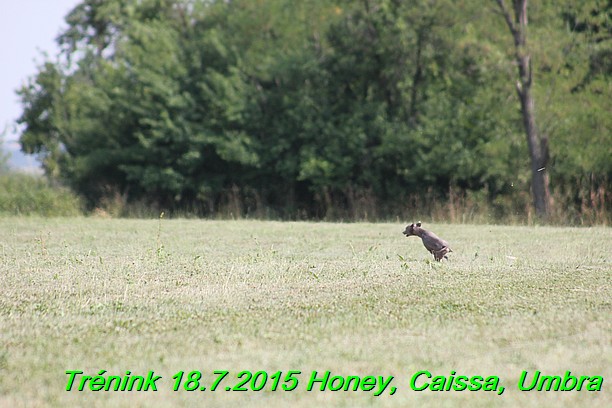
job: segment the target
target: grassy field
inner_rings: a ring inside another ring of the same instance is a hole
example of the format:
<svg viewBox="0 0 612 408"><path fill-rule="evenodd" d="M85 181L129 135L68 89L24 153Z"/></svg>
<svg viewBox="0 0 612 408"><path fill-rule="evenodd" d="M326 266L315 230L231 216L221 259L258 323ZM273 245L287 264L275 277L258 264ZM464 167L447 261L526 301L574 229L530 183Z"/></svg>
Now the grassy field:
<svg viewBox="0 0 612 408"><path fill-rule="evenodd" d="M423 224L449 241L453 248L449 262L435 263L418 238L401 236L405 224L349 224L240 221L0 218L0 407L104 407L233 406L278 407L351 406L602 407L612 404L612 264L610 228L515 227ZM91 377L106 369L105 376L156 372L158 391L116 391L66 390L69 370L80 370ZM413 391L410 386L412 375L424 369L436 375L498 376L506 392L464 391ZM519 391L516 384L523 370L550 375L603 376L602 391ZM333 376L394 376L390 386L378 397L371 391L334 391L306 390L312 371L322 374L329 369ZM295 391L271 390L271 378L261 392L224 391L238 383L237 374L244 370L267 373L301 371ZM173 392L176 372L202 371L199 385L210 387L205 392L183 390ZM229 371L215 392L209 391L217 370Z"/></svg>

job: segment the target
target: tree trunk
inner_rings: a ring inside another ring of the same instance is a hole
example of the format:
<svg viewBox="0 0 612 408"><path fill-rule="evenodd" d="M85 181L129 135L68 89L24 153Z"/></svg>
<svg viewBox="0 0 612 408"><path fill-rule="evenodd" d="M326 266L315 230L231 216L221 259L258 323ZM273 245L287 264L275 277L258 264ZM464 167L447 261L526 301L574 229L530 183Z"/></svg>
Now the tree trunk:
<svg viewBox="0 0 612 408"><path fill-rule="evenodd" d="M549 180L546 168L549 155L547 138L540 135L536 126L535 113L535 105L532 93L532 70L530 57L526 49L527 9L527 0L513 0L514 19L506 6L504 0L496 0L514 39L516 64L518 68L519 77L516 87L521 106L521 111L530 155L532 176L532 191L536 215L541 219L546 219L549 213L550 201Z"/></svg>

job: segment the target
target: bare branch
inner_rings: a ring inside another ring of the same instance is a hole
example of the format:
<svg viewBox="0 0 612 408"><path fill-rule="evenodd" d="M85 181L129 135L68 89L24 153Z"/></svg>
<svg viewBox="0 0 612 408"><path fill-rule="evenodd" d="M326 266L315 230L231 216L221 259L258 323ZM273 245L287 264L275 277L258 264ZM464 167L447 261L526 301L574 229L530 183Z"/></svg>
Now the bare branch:
<svg viewBox="0 0 612 408"><path fill-rule="evenodd" d="M528 55L526 56L527 62L527 74L528 78L527 82L527 86L531 86L532 84L532 64L530 55Z"/></svg>
<svg viewBox="0 0 612 408"><path fill-rule="evenodd" d="M515 12L516 20L519 24L519 25L524 27L528 24L527 15L527 0L517 0L519 1L515 1Z"/></svg>
<svg viewBox="0 0 612 408"><path fill-rule="evenodd" d="M550 202L550 196L548 175L544 172L545 164L548 159L548 141L538 134L535 117L535 104L533 95L531 91L533 76L531 59L526 49L527 0L512 0L513 4L512 12L508 8L503 0L496 0L500 10L514 38L516 62L519 74L516 84L516 90L521 104L521 108L531 163L532 171L532 188L535 208L538 216L545 219L548 214Z"/></svg>
<svg viewBox="0 0 612 408"><path fill-rule="evenodd" d="M516 84L516 90L519 97L520 98L524 97L523 96L523 88L520 81L517 81Z"/></svg>
<svg viewBox="0 0 612 408"><path fill-rule="evenodd" d="M499 6L501 12L516 42L517 41L519 37L519 33L507 7L506 8L505 1L503 0L496 0L496 1Z"/></svg>

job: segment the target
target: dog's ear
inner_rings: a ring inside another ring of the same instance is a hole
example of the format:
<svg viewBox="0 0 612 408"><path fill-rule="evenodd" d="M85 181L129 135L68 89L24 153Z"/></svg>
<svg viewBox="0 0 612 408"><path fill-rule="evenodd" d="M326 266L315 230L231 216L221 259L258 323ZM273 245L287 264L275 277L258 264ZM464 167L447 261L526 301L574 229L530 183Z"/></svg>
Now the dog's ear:
<svg viewBox="0 0 612 408"><path fill-rule="evenodd" d="M418 221L416 225L417 227L421 227L421 221Z"/></svg>

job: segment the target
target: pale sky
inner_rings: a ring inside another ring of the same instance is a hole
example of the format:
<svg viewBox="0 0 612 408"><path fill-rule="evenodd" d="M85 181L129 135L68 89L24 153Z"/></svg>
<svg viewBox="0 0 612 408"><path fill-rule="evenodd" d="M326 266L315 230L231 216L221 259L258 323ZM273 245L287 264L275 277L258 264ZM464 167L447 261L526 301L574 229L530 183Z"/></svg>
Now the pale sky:
<svg viewBox="0 0 612 408"><path fill-rule="evenodd" d="M36 67L45 61L42 52L46 52L52 61L59 50L54 38L66 27L64 16L82 1L78 0L0 0L0 135L6 130L4 139L3 150L11 152L12 156L11 163L12 167L25 167L37 165L33 158L25 158L19 151L19 147L16 141L18 137L14 130L14 123L21 113L21 107L15 92L20 86L26 83L27 78L34 75L37 71Z"/></svg>

